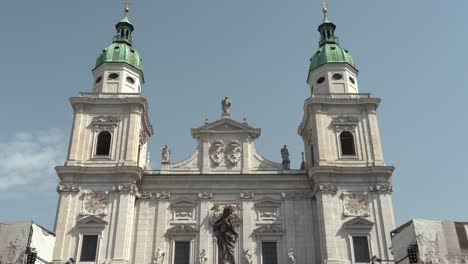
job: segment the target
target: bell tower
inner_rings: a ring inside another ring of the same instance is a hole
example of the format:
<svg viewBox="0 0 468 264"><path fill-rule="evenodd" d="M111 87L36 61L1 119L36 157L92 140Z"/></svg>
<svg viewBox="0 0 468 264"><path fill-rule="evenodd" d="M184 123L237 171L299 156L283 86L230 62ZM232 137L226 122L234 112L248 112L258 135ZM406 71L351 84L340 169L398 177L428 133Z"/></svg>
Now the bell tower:
<svg viewBox="0 0 468 264"><path fill-rule="evenodd" d="M390 180L394 167L385 165L382 150L376 112L381 100L372 96L368 93L359 93L357 80L358 72L354 59L348 51L341 46L335 33L336 25L327 18L328 9L324 3L323 12L324 16L322 24L318 28L320 35L319 47L312 56L307 81L312 95L304 102L304 117L297 131L304 143L308 175L314 194L312 199L316 221L314 230L318 230L315 239L320 242L320 247L315 250L320 253L316 263L353 263L370 262L370 258L375 255L382 259L392 259L389 249L391 243L389 233L394 227L394 216L391 198L392 186Z"/></svg>
<svg viewBox="0 0 468 264"><path fill-rule="evenodd" d="M140 56L133 45L132 35L134 27L128 18L128 8L126 5L124 18L116 24L117 32L111 45L104 49L96 61L95 67L92 71L94 78L91 92L81 92L79 96L70 98L70 102L73 109L73 122L68 153L64 166L55 167L60 180L58 188L59 199L55 225L56 239L52 264L65 264L71 257L79 263L105 263L126 264L130 262L131 256L132 235L134 231L134 218L136 201L143 178L143 172L147 167L147 142L153 131L148 115L148 105L146 99L141 96L141 87L144 82Z"/></svg>

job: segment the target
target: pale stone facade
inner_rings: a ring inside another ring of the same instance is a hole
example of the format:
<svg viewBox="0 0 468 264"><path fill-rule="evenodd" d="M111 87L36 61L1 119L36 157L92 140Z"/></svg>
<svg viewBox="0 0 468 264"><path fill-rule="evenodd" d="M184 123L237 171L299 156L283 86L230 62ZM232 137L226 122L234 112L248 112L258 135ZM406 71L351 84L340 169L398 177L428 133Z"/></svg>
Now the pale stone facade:
<svg viewBox="0 0 468 264"><path fill-rule="evenodd" d="M257 153L254 142L260 135L260 129L230 118L229 109L224 109L221 119L192 129L192 135L199 144L192 156L180 162L170 162L170 147L163 148L161 170L149 170L147 158L147 139L154 133L148 118L148 104L139 92L143 80L141 71L126 63L106 62L95 69L94 73L97 84L93 85L93 93L84 93L70 99L74 112L73 126L68 157L64 166L55 167L60 178L58 207L55 230L57 237L53 263L65 263L71 257L82 263L100 263L173 264L175 260L175 243L179 241L189 242L189 264L217 264L218 249L212 226L225 206L234 205L239 234L235 248L236 264L264 264L262 246L264 242L276 242L276 263L356 263L354 237L364 238L369 256L376 255L383 259L391 259L389 231L394 228L390 178L394 168L384 165L376 112L380 99L358 93L356 69L348 64L328 63L310 71L308 82L311 88L311 97L304 102L304 118L297 131L304 141L306 161L303 170L288 169L284 163L269 161ZM85 236L98 236L95 260L82 260ZM104 156L100 149L100 140L108 143ZM129 85L125 83L127 74L135 80ZM119 78L109 78L109 74L117 74ZM318 78L324 78L316 88Z"/></svg>

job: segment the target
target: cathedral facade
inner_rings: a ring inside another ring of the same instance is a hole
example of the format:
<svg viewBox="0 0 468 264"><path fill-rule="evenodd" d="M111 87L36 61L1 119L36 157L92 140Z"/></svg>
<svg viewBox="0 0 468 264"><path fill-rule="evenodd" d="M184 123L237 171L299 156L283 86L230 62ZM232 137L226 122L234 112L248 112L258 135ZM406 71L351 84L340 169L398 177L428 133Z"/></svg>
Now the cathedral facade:
<svg viewBox="0 0 468 264"><path fill-rule="evenodd" d="M91 90L70 99L74 115L69 149L65 164L55 168L61 181L58 187L59 197L55 228L56 236L53 263L178 264L257 264L370 263L372 256L392 260L390 249L390 231L395 227L391 196L392 190L390 179L394 168L384 163L376 112L380 100L358 90L358 72L352 56L339 43L334 31L336 27L327 17L324 8L324 20L318 29L320 33L319 47L312 57L307 81L312 95L305 100L303 118L297 132L303 139L305 157L300 170L290 169L287 145L281 151L283 161L275 162L266 159L256 151L255 141L261 134L261 130L246 122L231 119L229 98L224 98L220 108L220 119L192 129L191 134L199 144L190 157L180 162L172 162L169 147L163 147L161 170L151 170L148 165L147 142L154 132L148 116L148 102L141 95L144 79L139 55L132 43L133 26L126 15L116 26L117 33L112 44L101 53L93 70L94 84Z"/></svg>

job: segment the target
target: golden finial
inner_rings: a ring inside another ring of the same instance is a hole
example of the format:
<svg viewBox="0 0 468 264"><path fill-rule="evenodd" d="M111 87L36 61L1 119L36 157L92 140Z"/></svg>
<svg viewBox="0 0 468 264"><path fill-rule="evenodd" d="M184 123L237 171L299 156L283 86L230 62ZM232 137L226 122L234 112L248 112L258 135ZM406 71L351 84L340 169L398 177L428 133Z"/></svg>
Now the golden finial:
<svg viewBox="0 0 468 264"><path fill-rule="evenodd" d="M124 8L125 13L127 14L129 11L129 5L128 1L125 1Z"/></svg>
<svg viewBox="0 0 468 264"><path fill-rule="evenodd" d="M327 14L328 10L328 6L326 2L324 1L322 4L322 12L325 16Z"/></svg>

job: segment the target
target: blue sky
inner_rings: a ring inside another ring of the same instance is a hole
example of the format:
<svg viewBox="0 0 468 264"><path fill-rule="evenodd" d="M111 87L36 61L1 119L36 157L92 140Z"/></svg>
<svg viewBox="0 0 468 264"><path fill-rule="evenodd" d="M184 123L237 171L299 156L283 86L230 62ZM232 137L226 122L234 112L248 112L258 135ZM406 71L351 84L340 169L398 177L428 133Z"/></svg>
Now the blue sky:
<svg viewBox="0 0 468 264"><path fill-rule="evenodd" d="M303 114L302 106L309 93L306 81L309 59L317 47L319 36L316 28L322 20L320 0L239 0L235 1L205 0L178 0L164 1L132 0L130 18L135 26L134 42L142 57L146 82L143 93L150 103L150 117L156 132L150 142L153 167L159 167L159 150L164 143L172 147L173 160L180 160L190 155L195 148L195 142L190 135L190 128L201 126L205 117L212 121L220 116L219 104L223 96L232 97L232 118L239 120L246 117L250 125L262 128L262 135L257 142L257 150L269 159L280 161L280 148L286 143L289 147L293 167L299 167L302 142L296 131ZM468 220L467 199L468 174L465 167L468 145L466 141L468 88L466 68L468 39L467 17L468 1L411 1L403 0L381 1L368 0L350 1L329 0L329 17L336 25L341 44L353 54L360 72L359 78L360 92L369 92L383 100L378 113L386 163L395 166L393 200L397 224L416 218ZM91 70L100 51L112 42L115 23L121 19L123 12L123 0L87 0L73 1L53 0L35 1L19 0L2 3L1 23L3 30L0 46L2 57L0 68L2 91L0 98L0 202L0 221L33 220L49 229L53 227L57 202L56 186L57 180L53 167L64 163L72 117L68 99L82 91L90 91L93 80Z"/></svg>

